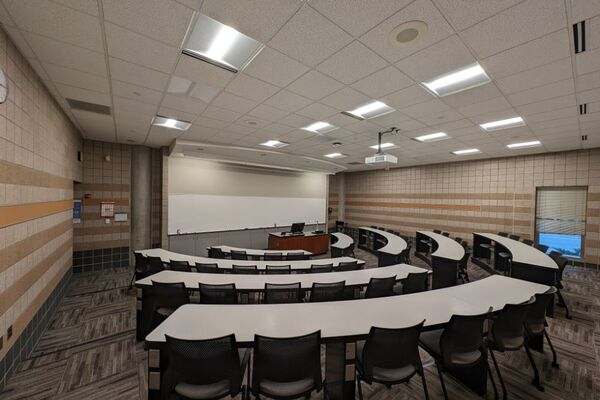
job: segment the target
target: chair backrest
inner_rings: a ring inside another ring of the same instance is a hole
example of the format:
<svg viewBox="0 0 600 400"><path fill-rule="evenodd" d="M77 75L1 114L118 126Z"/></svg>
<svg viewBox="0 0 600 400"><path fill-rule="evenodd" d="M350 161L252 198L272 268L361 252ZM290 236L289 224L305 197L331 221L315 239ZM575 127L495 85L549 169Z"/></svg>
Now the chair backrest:
<svg viewBox="0 0 600 400"><path fill-rule="evenodd" d="M236 264L232 265L232 273L235 274L258 274L258 270L256 265L234 265Z"/></svg>
<svg viewBox="0 0 600 400"><path fill-rule="evenodd" d="M536 244L534 247L540 251L544 253L546 253L549 247L545 245L541 244Z"/></svg>
<svg viewBox="0 0 600 400"><path fill-rule="evenodd" d="M524 239L521 241L525 244L530 245L528 246L533 246L534 243L533 240L528 239Z"/></svg>
<svg viewBox="0 0 600 400"><path fill-rule="evenodd" d="M518 241L520 240L520 236L518 235L511 234L510 236L509 234L509 239L515 240Z"/></svg>
<svg viewBox="0 0 600 400"><path fill-rule="evenodd" d="M226 258L225 255L221 249L222 248L210 247L208 249L208 257L211 258L223 259Z"/></svg>
<svg viewBox="0 0 600 400"><path fill-rule="evenodd" d="M322 283L314 282L311 291L309 301L312 302L337 301L344 300L345 296L345 281L339 281L341 282L326 283Z"/></svg>
<svg viewBox="0 0 600 400"><path fill-rule="evenodd" d="M189 294L183 282L171 283L164 283L152 281L152 286L149 291L150 295L154 299L153 309L164 308L174 310L183 305L190 303Z"/></svg>
<svg viewBox="0 0 600 400"><path fill-rule="evenodd" d="M264 303L269 304L292 303L299 303L301 300L301 286L300 281L296 283L276 284L269 283L265 283Z"/></svg>
<svg viewBox="0 0 600 400"><path fill-rule="evenodd" d="M267 265L266 268L266 274L290 274L291 272L291 266L289 265Z"/></svg>
<svg viewBox="0 0 600 400"><path fill-rule="evenodd" d="M246 251L242 250L231 250L230 253L231 259L236 260L248 260L248 257Z"/></svg>
<svg viewBox="0 0 600 400"><path fill-rule="evenodd" d="M555 287L551 287L547 292L538 294L535 295L535 301L529 308L525 320L525 328L528 335L533 336L538 336L542 334L545 328L546 319L545 321L547 308L552 301L557 290Z"/></svg>
<svg viewBox="0 0 600 400"><path fill-rule="evenodd" d="M447 366L465 366L472 365L479 361L485 354L483 350L483 334L484 324L489 315L491 308L488 313L476 315L453 315L448 324L444 329L440 338L440 347L443 364Z"/></svg>
<svg viewBox="0 0 600 400"><path fill-rule="evenodd" d="M329 263L331 264L312 264L309 270L313 273L319 273L332 272L333 268L333 263Z"/></svg>
<svg viewBox="0 0 600 400"><path fill-rule="evenodd" d="M454 239L457 243L461 244L463 240L461 237L455 237Z"/></svg>
<svg viewBox="0 0 600 400"><path fill-rule="evenodd" d="M224 273L223 269L219 268L217 263L195 263L195 267L198 273Z"/></svg>
<svg viewBox="0 0 600 400"><path fill-rule="evenodd" d="M229 381L229 390L232 397L240 392L244 372L241 367L239 355L236 345L235 335L232 334L224 337L206 340L189 340L179 339L166 335L166 350L168 362L163 381L167 387L162 387L169 395L177 384L181 382L193 385L210 385L225 381Z"/></svg>
<svg viewBox="0 0 600 400"><path fill-rule="evenodd" d="M442 232L441 230L434 229L433 232L439 234L443 233Z"/></svg>
<svg viewBox="0 0 600 400"><path fill-rule="evenodd" d="M365 298L372 298L385 297L394 295L393 289L396 283L396 279L395 275L390 277L380 278L371 277L369 281L368 285L365 292Z"/></svg>
<svg viewBox="0 0 600 400"><path fill-rule="evenodd" d="M410 259L410 255L412 247L412 245L408 244L406 248L400 253L398 258L399 262L404 263L409 263Z"/></svg>
<svg viewBox="0 0 600 400"><path fill-rule="evenodd" d="M532 297L528 302L520 304L507 304L502 310L494 319L490 331L491 336L496 347L499 351L512 350L516 350L521 348L525 342L525 329L524 324L526 316L530 306L535 302L535 298Z"/></svg>
<svg viewBox="0 0 600 400"><path fill-rule="evenodd" d="M444 232L446 231L442 232L442 235L448 237L449 237L450 233L448 232Z"/></svg>
<svg viewBox="0 0 600 400"><path fill-rule="evenodd" d="M457 278L458 262L433 256L432 259L432 268L433 272L432 281L432 289L436 289L448 287L455 286L457 282Z"/></svg>
<svg viewBox="0 0 600 400"><path fill-rule="evenodd" d="M350 271L359 270L362 268L361 267L358 263L358 261L350 261L348 262L341 262L337 265L339 266L334 267L334 270L339 272Z"/></svg>
<svg viewBox="0 0 600 400"><path fill-rule="evenodd" d="M465 251L465 253L459 262L458 266L460 270L464 271L467 270L468 266L468 262L470 255L469 253Z"/></svg>
<svg viewBox="0 0 600 400"><path fill-rule="evenodd" d="M282 261L283 259L283 254L281 253L265 253L264 256L264 260L267 261Z"/></svg>
<svg viewBox="0 0 600 400"><path fill-rule="evenodd" d="M504 232L498 232L498 235L504 237L508 237L508 233Z"/></svg>
<svg viewBox="0 0 600 400"><path fill-rule="evenodd" d="M569 260L561 255L554 260L557 265L559 268L558 280L561 281L562 279L564 270Z"/></svg>
<svg viewBox="0 0 600 400"><path fill-rule="evenodd" d="M371 327L369 334L365 342L362 352L363 379L370 384L373 380L373 368L393 370L413 365L415 372L419 370L420 366L420 359L418 347L418 341L424 322L422 322L414 326L398 329L394 329L375 327Z"/></svg>
<svg viewBox="0 0 600 400"><path fill-rule="evenodd" d="M166 269L160 257L156 257L150 256L148 258L147 256L148 262L148 273L150 274L154 274L162 271Z"/></svg>
<svg viewBox="0 0 600 400"><path fill-rule="evenodd" d="M291 253L287 253L286 258L286 260L304 260L309 259L309 255L307 255L302 252L293 252Z"/></svg>
<svg viewBox="0 0 600 400"><path fill-rule="evenodd" d="M406 278L402 283L402 294L408 294L422 292L427 290L428 272L423 272L421 273L409 273Z"/></svg>
<svg viewBox="0 0 600 400"><path fill-rule="evenodd" d="M171 270L175 271L188 272L192 272L192 270L190 264L186 261L182 261L170 260L169 265Z"/></svg>
<svg viewBox="0 0 600 400"><path fill-rule="evenodd" d="M551 251L549 254L550 257L556 262L557 259L562 256L562 253L561 253L557 251Z"/></svg>
<svg viewBox="0 0 600 400"><path fill-rule="evenodd" d="M205 304L238 304L238 299L237 292L235 284L207 284L199 283L200 299L200 303Z"/></svg>
<svg viewBox="0 0 600 400"><path fill-rule="evenodd" d="M135 269L141 272L146 272L148 268L148 261L147 257L142 254L138 252L134 252L135 264Z"/></svg>
<svg viewBox="0 0 600 400"><path fill-rule="evenodd" d="M252 370L252 392L256 397L260 394L261 382L268 381L274 382L289 383L305 380L312 380L313 384L310 388L301 387L304 392L298 393L290 393L289 398L302 397L305 393L309 393L313 390L321 390L322 384L320 354L320 331L303 336L287 338L274 338L255 335L254 346L254 356Z"/></svg>

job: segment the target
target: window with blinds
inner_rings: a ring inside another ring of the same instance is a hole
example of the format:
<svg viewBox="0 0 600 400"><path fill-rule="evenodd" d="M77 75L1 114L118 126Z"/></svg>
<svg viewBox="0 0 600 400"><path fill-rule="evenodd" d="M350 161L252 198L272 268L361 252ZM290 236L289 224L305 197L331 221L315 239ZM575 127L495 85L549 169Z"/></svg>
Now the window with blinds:
<svg viewBox="0 0 600 400"><path fill-rule="evenodd" d="M537 189L536 208L536 242L550 247L548 252L555 250L570 258L580 258L583 254L583 246L585 234L586 216L587 187L541 187Z"/></svg>

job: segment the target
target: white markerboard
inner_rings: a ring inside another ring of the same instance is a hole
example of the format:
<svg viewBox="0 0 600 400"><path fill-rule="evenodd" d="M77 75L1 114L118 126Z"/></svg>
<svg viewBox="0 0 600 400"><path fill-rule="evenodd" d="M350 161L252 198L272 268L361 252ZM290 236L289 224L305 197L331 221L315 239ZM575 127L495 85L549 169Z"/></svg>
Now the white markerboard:
<svg viewBox="0 0 600 400"><path fill-rule="evenodd" d="M318 198L268 197L189 194L169 194L168 234L204 232L268 227L275 226L288 226L295 222L313 223L316 219L322 224L326 219L326 198Z"/></svg>

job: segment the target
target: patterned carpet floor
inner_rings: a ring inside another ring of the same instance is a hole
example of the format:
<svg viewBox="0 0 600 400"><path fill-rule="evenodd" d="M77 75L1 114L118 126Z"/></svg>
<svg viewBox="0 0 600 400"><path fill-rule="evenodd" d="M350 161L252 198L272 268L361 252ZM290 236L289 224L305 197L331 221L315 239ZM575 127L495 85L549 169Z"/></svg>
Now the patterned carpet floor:
<svg viewBox="0 0 600 400"><path fill-rule="evenodd" d="M142 344L135 341L135 297L133 291L126 290L132 273L128 267L100 272L75 275L69 293L62 301L53 319L28 359L17 366L0 396L2 400L73 399L134 400L147 398L146 354ZM600 271L569 266L565 272L564 293L574 319L567 321L563 308L556 308L556 316L549 321L549 333L558 353L560 369L551 368L552 357L549 351L543 354L533 353L540 370L546 392L538 392L531 383L532 370L524 351L497 355L501 370L507 385L510 399L572 400L577 399L600 400ZM398 385L389 389L381 385L363 385L365 398L377 400L424 399L420 379L414 379L408 384ZM444 376L451 399L473 399L480 398L448 376ZM428 366L425 372L431 399L443 398L435 366ZM488 274L475 265L470 263L469 272L472 280L483 278ZM375 266L376 260L372 254L357 250L357 257L366 261L369 267ZM412 264L427 267L420 259L412 256ZM487 398L494 398L489 384ZM322 393L312 397L322 399Z"/></svg>

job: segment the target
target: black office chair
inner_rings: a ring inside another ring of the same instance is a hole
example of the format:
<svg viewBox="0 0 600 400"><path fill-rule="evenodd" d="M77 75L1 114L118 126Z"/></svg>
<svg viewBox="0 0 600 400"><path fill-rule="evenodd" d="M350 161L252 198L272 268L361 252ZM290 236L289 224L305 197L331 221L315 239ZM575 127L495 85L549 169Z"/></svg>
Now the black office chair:
<svg viewBox="0 0 600 400"><path fill-rule="evenodd" d="M508 233L504 232L498 232L498 235L504 237L508 237Z"/></svg>
<svg viewBox="0 0 600 400"><path fill-rule="evenodd" d="M351 243L350 246L342 250L342 254L343 256L355 258L355 243Z"/></svg>
<svg viewBox="0 0 600 400"><path fill-rule="evenodd" d="M238 295L235 284L209 284L199 283L200 303L203 304L238 304Z"/></svg>
<svg viewBox="0 0 600 400"><path fill-rule="evenodd" d="M460 237L455 237L454 239L457 243L461 244L463 241L464 240Z"/></svg>
<svg viewBox="0 0 600 400"><path fill-rule="evenodd" d="M307 260L309 259L309 255L305 254L302 252L295 252L293 253L287 253L286 258L286 260L290 261L295 260L293 261L302 260Z"/></svg>
<svg viewBox="0 0 600 400"><path fill-rule="evenodd" d="M489 330L488 338L487 342L491 357L503 391L503 398L507 399L507 390L498 365L494 352L518 351L525 346L526 352L530 352L525 339L525 333L524 322L530 306L535 302L535 298L532 297L528 302L520 304L507 304L498 315L492 317L492 324Z"/></svg>
<svg viewBox="0 0 600 400"><path fill-rule="evenodd" d="M254 275L258 274L258 270L256 265L234 265L236 264L232 265L232 273L235 274L254 274Z"/></svg>
<svg viewBox="0 0 600 400"><path fill-rule="evenodd" d="M438 234L442 234L442 231L440 230L434 229L433 232Z"/></svg>
<svg viewBox="0 0 600 400"><path fill-rule="evenodd" d="M150 256L148 258L147 256L148 264L148 276L151 275L155 274L164 270L165 270L165 266L160 257L156 257Z"/></svg>
<svg viewBox="0 0 600 400"><path fill-rule="evenodd" d="M147 288L146 291L148 294L148 305L150 306L151 314L150 325L147 332L150 332L166 319L181 306L190 303L189 294L183 282L173 283L163 283L152 281L152 286Z"/></svg>
<svg viewBox="0 0 600 400"><path fill-rule="evenodd" d="M230 256L232 260L248 260L248 256L245 250L231 250L230 252Z"/></svg>
<svg viewBox="0 0 600 400"><path fill-rule="evenodd" d="M442 232L442 235L446 237L449 237L450 233L448 232L444 232L446 231Z"/></svg>
<svg viewBox="0 0 600 400"><path fill-rule="evenodd" d="M283 338L274 338L255 335L254 348L254 357L252 369L251 392L257 399L262 395L274 399L285 400L304 397L308 398L313 391L321 391L322 385L320 354L320 331L299 337Z"/></svg>
<svg viewBox="0 0 600 400"><path fill-rule="evenodd" d="M558 368L557 355L549 336L545 328L547 324L546 319L546 314L549 304L553 301L554 295L557 291L556 287L551 287L547 292L535 295L535 302L531 304L526 315L524 326L525 324L526 339L531 340L541 337L542 343L545 336L553 355L552 367ZM540 381L539 371L531 354L528 350L527 355L534 371L533 383L539 391L543 391L544 389Z"/></svg>
<svg viewBox="0 0 600 400"><path fill-rule="evenodd" d="M265 253L264 256L264 260L267 261L282 261L283 259L283 254L281 253Z"/></svg>
<svg viewBox="0 0 600 400"><path fill-rule="evenodd" d="M130 282L129 289L132 289L134 281L142 279L148 276L148 262L147 257L140 253L134 252L135 265L133 274Z"/></svg>
<svg viewBox="0 0 600 400"><path fill-rule="evenodd" d="M266 304L298 303L301 301L302 295L301 285L298 281L297 283L276 284L270 283L265 283L265 291L263 301Z"/></svg>
<svg viewBox="0 0 600 400"><path fill-rule="evenodd" d="M406 249L403 250L399 255L398 259L400 263L410 264L411 262L410 255L412 247L410 244L409 244Z"/></svg>
<svg viewBox="0 0 600 400"><path fill-rule="evenodd" d="M225 272L224 269L220 268L219 267L217 263L195 263L195 267L197 272L202 273L217 273L221 274Z"/></svg>
<svg viewBox="0 0 600 400"><path fill-rule="evenodd" d="M518 235L511 234L510 236L509 234L509 239L515 240L518 241L520 240L520 236Z"/></svg>
<svg viewBox="0 0 600 400"><path fill-rule="evenodd" d="M432 257L432 264L431 264L433 272L432 281L432 289L438 289L448 287L455 286L457 282L458 266L458 262L450 260L437 257Z"/></svg>
<svg viewBox="0 0 600 400"><path fill-rule="evenodd" d="M161 399L191 399L214 400L229 396L234 397L241 392L244 393L243 379L247 368L250 350L237 350L235 335L232 334L224 337L206 340L191 340L179 339L166 335L166 363L167 367L162 375L161 390Z"/></svg>
<svg viewBox="0 0 600 400"><path fill-rule="evenodd" d="M562 257L562 253L561 253L557 251L551 251L549 254L549 255L556 263L556 260L560 257Z"/></svg>
<svg viewBox="0 0 600 400"><path fill-rule="evenodd" d="M535 248L544 253L546 253L549 247L545 245L541 244L538 244L534 245Z"/></svg>
<svg viewBox="0 0 600 400"><path fill-rule="evenodd" d="M329 263L331 264L323 264L319 265L315 264L311 265L310 270L311 273L323 273L332 272L333 270L333 263Z"/></svg>
<svg viewBox="0 0 600 400"><path fill-rule="evenodd" d="M359 270L362 268L361 267L358 263L358 261L351 261L349 262L339 262L339 263L335 268L334 266L334 271L338 272L351 271Z"/></svg>
<svg viewBox="0 0 600 400"><path fill-rule="evenodd" d="M267 265L266 268L266 275L283 274L291 274L291 266L289 265Z"/></svg>
<svg viewBox="0 0 600 400"><path fill-rule="evenodd" d="M440 381L445 399L449 399L443 377L443 371L449 368L463 368L475 365L483 360L487 363L487 349L483 340L483 335L484 323L489 317L490 309L488 313L476 315L452 315L451 319L444 329L435 330L421 333L419 340L420 346L434 358L440 379ZM497 389L491 372L488 365L487 367L489 376L491 381L497 398Z"/></svg>
<svg viewBox="0 0 600 400"><path fill-rule="evenodd" d="M192 270L190 264L186 261L182 261L170 260L169 265L171 270L175 271L186 272L192 272Z"/></svg>
<svg viewBox="0 0 600 400"><path fill-rule="evenodd" d="M208 256L209 258L224 259L226 258L226 254L220 249L222 248L209 247L208 250Z"/></svg>
<svg viewBox="0 0 600 400"><path fill-rule="evenodd" d="M565 308L566 314L566 319L572 319L569 308L561 292L561 289L564 289L562 282L564 270L568 262L567 258L560 256L555 261L559 268L559 271L556 277L556 283L555 285L557 289L558 305Z"/></svg>
<svg viewBox="0 0 600 400"><path fill-rule="evenodd" d="M497 261L495 264L495 269L499 272L505 275L510 275L512 266L512 254L507 251L497 251Z"/></svg>
<svg viewBox="0 0 600 400"><path fill-rule="evenodd" d="M463 283L467 283L470 282L469 276L468 273L468 262L470 255L471 254L466 251L465 252L458 264L458 277Z"/></svg>
<svg viewBox="0 0 600 400"><path fill-rule="evenodd" d="M311 289L309 300L309 302L341 301L345 299L345 281L339 281L341 282L326 283L322 283L314 282Z"/></svg>
<svg viewBox="0 0 600 400"><path fill-rule="evenodd" d="M422 292L427 290L428 282L428 272L424 272L420 273L408 273L407 278L402 281L402 294L408 294Z"/></svg>
<svg viewBox="0 0 600 400"><path fill-rule="evenodd" d="M380 278L371 277L369 281L368 285L365 292L365 298L374 298L385 297L394 295L394 287L396 283L396 279L395 275L390 277Z"/></svg>
<svg viewBox="0 0 600 400"><path fill-rule="evenodd" d="M528 246L533 246L534 244L533 240L528 239L524 239L521 241L525 244L530 245Z"/></svg>
<svg viewBox="0 0 600 400"><path fill-rule="evenodd" d="M374 382L383 384L389 387L393 385L408 382L417 374L421 376L425 399L429 399L428 391L422 364L419 353L418 346L419 337L424 321L417 325L400 329L394 329L371 327L367 340L357 342L356 355L356 375L359 392L359 399L363 400L362 380L370 385Z"/></svg>

